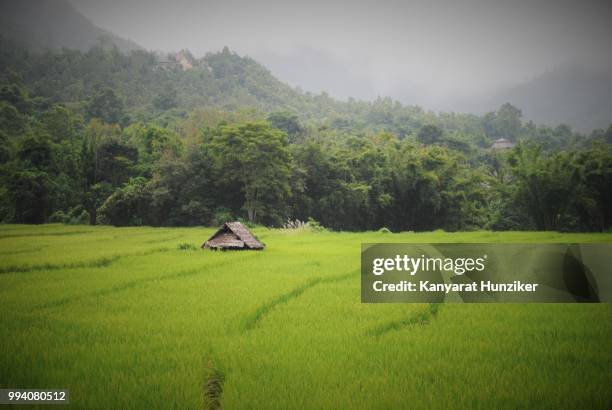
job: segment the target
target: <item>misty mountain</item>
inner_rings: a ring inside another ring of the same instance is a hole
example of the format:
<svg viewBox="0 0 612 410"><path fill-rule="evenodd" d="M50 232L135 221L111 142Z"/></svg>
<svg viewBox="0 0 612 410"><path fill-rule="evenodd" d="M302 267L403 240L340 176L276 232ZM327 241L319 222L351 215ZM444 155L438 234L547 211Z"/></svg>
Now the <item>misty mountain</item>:
<svg viewBox="0 0 612 410"><path fill-rule="evenodd" d="M537 77L518 85L507 88L478 103L479 108L475 111L489 111L505 102L509 102L522 110L524 119L533 121L538 124L553 126L560 124L567 124L577 130L586 132L598 128L605 129L612 121L612 70L598 70L575 64L567 64L545 72Z"/></svg>
<svg viewBox="0 0 612 410"><path fill-rule="evenodd" d="M80 13L67 0L23 0L13 1L1 0L0 5L0 35L18 41L29 49L38 50L63 47L85 51L102 41L116 45L121 51L129 51L143 48L134 42L120 37L95 25Z"/></svg>
<svg viewBox="0 0 612 410"><path fill-rule="evenodd" d="M209 53L201 58L193 58L188 52L171 54L168 59L182 55L190 59L189 64L181 65L178 61L173 64L160 60L157 53L139 50L127 54L103 47L94 47L86 52L66 49L56 50L47 53L25 52L17 45L0 39L0 82L10 82L17 78L30 95L38 98L38 104L61 104L72 107L87 117L89 108L96 98L108 99L112 94L113 110L121 111L122 123L141 120L148 121L157 119L164 124L177 116L182 117L195 110L221 109L227 112L238 112L253 109L262 114L278 111L294 113L302 120L339 130L348 130L352 132L389 131L401 137L415 133L425 124L437 124L447 131L479 136L483 132L481 120L478 116L428 112L417 106L406 106L389 98L378 98L372 101L349 100L345 102L334 99L325 93L315 94L296 89L277 79L268 69L251 58L239 55L225 47L221 52Z"/></svg>
<svg viewBox="0 0 612 410"><path fill-rule="evenodd" d="M267 67L276 77L292 86L315 93L325 92L334 97L345 100L349 98L364 100L374 100L379 94L369 78L363 71L363 67L356 63L350 64L335 57L321 50L310 47L302 46L285 53L265 51L256 53L253 57Z"/></svg>
<svg viewBox="0 0 612 410"><path fill-rule="evenodd" d="M368 65L366 55L354 55L348 60L339 58L320 49L303 46L288 52L258 52L251 54L266 67L243 61L248 72L259 78L255 89L244 90L245 80L230 78L241 82L242 87L234 87L230 79L225 79L224 90L235 94L231 97L226 91L220 98L225 105L248 101L250 105L279 108L282 100L287 109L301 111L303 102L310 99L300 95L280 82L317 94L323 92L337 98L374 101L378 95L390 97L405 104L418 105L431 109L456 112L482 113L494 110L506 101L522 109L525 118L539 124L554 125L565 123L580 131L589 131L595 128L606 128L612 119L612 69L594 70L573 64L562 65L520 84L507 83L499 92L493 92L485 88L474 91L471 97L451 93L437 94L408 75L396 81L376 80L371 79L373 68ZM0 35L18 40L32 50L63 47L87 51L102 40L106 44L113 43L123 52L142 49L139 45L98 27L81 14L66 0L24 0L17 2L0 1ZM202 87L195 85L204 95L185 91L185 100L191 107L204 101L208 104L219 99L211 92L217 87ZM315 104L334 105L329 98L320 98ZM184 87L179 83L172 87L179 88ZM268 76L269 69L275 78ZM261 90L264 83L267 91ZM591 61L584 61L586 67ZM222 78L215 78L216 83Z"/></svg>
<svg viewBox="0 0 612 410"><path fill-rule="evenodd" d="M589 132L596 128L606 128L612 121L612 70L585 68L596 65L587 60L583 65L565 64L536 76L522 83L508 83L497 91L486 90L474 91L470 97L450 93L443 95L434 95L424 87L418 87L411 78L404 78L401 86L396 85L381 92L380 86L372 83L360 64L349 64L319 50L302 47L290 53L261 53L254 55L281 80L311 92L326 92L335 98L345 99L352 97L363 100L373 100L380 94L389 96L405 104L414 104L437 110L457 112L469 112L481 114L495 110L507 101L521 109L526 120L532 120L538 124L553 126L566 123L578 131Z"/></svg>
<svg viewBox="0 0 612 410"><path fill-rule="evenodd" d="M507 101L522 109L525 118L540 124L553 125L565 123L583 132L606 127L612 119L612 70L602 65L599 70L575 65L562 65L521 84L508 80L501 70L492 66L485 71L499 76L500 85L492 86L474 86L468 94L446 90L449 84L434 91L432 84L442 80L431 74L433 83L428 82L406 68L405 75L399 59L391 65L376 65L364 49L340 56L318 47L298 46L287 49L271 51L260 50L249 53L282 82L315 94L323 92L335 98L373 101L379 96L388 96L404 104L419 105L432 110L481 114L495 109ZM1 0L0 5L0 35L21 41L34 50L64 47L86 51L104 39L105 44L113 43L122 51L142 49L139 45L95 25L78 11L66 0L29 0L13 1ZM457 67L446 76L446 82L462 84L461 69ZM418 56L409 53L411 61L423 68L435 68L435 60L419 61ZM546 66L532 56L519 59L532 67L530 72L537 72L536 66ZM285 87L275 84L273 94L292 94ZM266 98L265 106L278 106L279 97ZM598 67L587 57L581 60L585 67ZM252 101L260 103L264 100L260 92ZM224 41L229 38L224 34L214 37ZM195 95L188 100L203 100L202 96ZM203 38L198 42L205 45L211 38ZM296 109L296 103L287 108ZM513 71L508 65L505 71ZM268 81L269 86L277 79ZM161 48L153 44L152 49Z"/></svg>

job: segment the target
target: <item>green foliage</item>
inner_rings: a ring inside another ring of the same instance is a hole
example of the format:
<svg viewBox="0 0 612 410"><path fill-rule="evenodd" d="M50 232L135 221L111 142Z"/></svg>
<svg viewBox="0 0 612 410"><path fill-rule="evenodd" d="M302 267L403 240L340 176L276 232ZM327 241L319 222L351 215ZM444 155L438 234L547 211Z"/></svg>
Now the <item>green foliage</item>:
<svg viewBox="0 0 612 410"><path fill-rule="evenodd" d="M235 218L232 213L230 209L224 207L220 207L215 210L214 218L213 223L214 221L214 225L218 225L219 226L227 222L231 222L231 221L235 220Z"/></svg>
<svg viewBox="0 0 612 410"><path fill-rule="evenodd" d="M450 114L434 114L417 107L406 107L388 98L381 98L373 102L354 101L342 102L334 100L324 93L317 95L301 92L277 80L267 69L248 57L241 57L227 49L217 53L210 53L194 62L194 68L187 71L157 69L156 54L136 50L125 56L116 50L95 47L86 52L71 50L58 50L40 54L6 49L6 70L19 71L28 90L36 90L36 96L82 108L86 118L98 118L105 122L126 125L130 118L146 122L159 120L166 115L171 117L163 120L163 126L173 125L182 112L205 108L221 107L227 111L238 111L247 107L254 107L265 113L270 113L269 119L274 126L287 132L291 142L306 129L306 122L355 132L377 132L386 130L403 137L415 133L425 124L436 123L446 130L473 133L482 131L481 121L477 116Z"/></svg>
<svg viewBox="0 0 612 410"><path fill-rule="evenodd" d="M120 99L112 88L104 88L95 94L90 100L87 106L87 112L90 118L97 118L107 123L115 124L121 122L125 114L124 115L123 101Z"/></svg>
<svg viewBox="0 0 612 410"><path fill-rule="evenodd" d="M290 141L295 141L300 133L304 131L300 123L297 115L289 112L284 111L282 112L274 112L269 115L267 119L273 127L283 131L288 135Z"/></svg>
<svg viewBox="0 0 612 410"><path fill-rule="evenodd" d="M522 114L521 110L508 103L504 103L496 113L489 113L484 116L483 125L486 133L489 138L497 139L498 138L506 138L514 141L519 135L522 125L521 120Z"/></svg>
<svg viewBox="0 0 612 410"><path fill-rule="evenodd" d="M589 136L578 134L565 125L547 127L521 121L521 111L508 103L484 116L426 112L419 107L407 107L387 97L370 102L333 100L326 94L315 95L295 90L275 79L264 67L227 49L193 60L192 70L158 70L155 54L137 50L127 55L102 45L85 52L70 50L28 53L7 46L0 72L0 220L10 222L86 221L119 225L191 226L214 225L241 218L252 224L279 226L285 221L314 219L331 230L377 230L384 226L393 231L508 229L608 230L612 226L610 174L612 128L596 130ZM507 137L519 143L515 150L502 152L489 150L493 139ZM81 206L80 214L70 213Z"/></svg>
<svg viewBox="0 0 612 410"><path fill-rule="evenodd" d="M197 250L198 248L194 245L190 243L182 242L184 243L180 243L177 245L177 249L185 251L186 250Z"/></svg>
<svg viewBox="0 0 612 410"><path fill-rule="evenodd" d="M135 169L138 159L138 152L136 148L116 140L109 140L100 144L96 153L96 171L95 182L106 182L114 186L119 186L126 182L131 176L135 174Z"/></svg>
<svg viewBox="0 0 612 410"><path fill-rule="evenodd" d="M216 175L229 183L237 182L244 196L244 203L242 207L247 213L250 222L265 221L269 223L280 222L282 216L277 212L291 192L289 181L291 174L291 158L287 145L286 134L272 128L266 123L251 122L242 124L222 126L210 142L210 148L215 160Z"/></svg>
<svg viewBox="0 0 612 410"><path fill-rule="evenodd" d="M579 169L581 179L581 183L579 187L579 193L575 196L577 214L580 220L579 227L585 227L590 230L607 231L612 225L612 149L610 145L597 145L588 150L579 153L576 159L576 164Z"/></svg>
<svg viewBox="0 0 612 410"><path fill-rule="evenodd" d="M561 227L562 217L567 214L568 209L575 198L580 176L578 170L573 163L572 154L560 153L553 156L542 155L541 148L524 145L519 145L512 154L509 161L517 181L516 195L520 204L522 204L533 221L538 230L555 230Z"/></svg>
<svg viewBox="0 0 612 410"><path fill-rule="evenodd" d="M48 168L51 164L52 158L52 147L48 138L44 135L39 136L27 135L20 142L17 154L18 159L24 164L40 169Z"/></svg>
<svg viewBox="0 0 612 410"><path fill-rule="evenodd" d="M84 127L82 119L70 110L63 106L55 105L41 114L38 126L40 127L41 132L48 135L54 143L73 142L78 139Z"/></svg>
<svg viewBox="0 0 612 410"><path fill-rule="evenodd" d="M49 176L46 172L32 168L11 168L6 183L7 192L14 210L14 221L20 223L31 223L38 224L46 222L49 210L51 183Z"/></svg>
<svg viewBox="0 0 612 410"><path fill-rule="evenodd" d="M129 141L133 146L137 147L142 161L150 167L166 153L176 156L182 152L182 144L178 136L170 130L153 124L147 125L140 123L134 123L125 129L124 133Z"/></svg>
<svg viewBox="0 0 612 410"><path fill-rule="evenodd" d="M110 196L106 200L98 210L98 223L105 224L122 226L131 225L142 225L146 222L150 200L150 195L146 188L146 180L140 177L130 179L128 183L123 187L118 189Z"/></svg>
<svg viewBox="0 0 612 410"><path fill-rule="evenodd" d="M307 223L308 228L312 231L317 232L322 232L327 230L326 228L317 221L311 217L309 217Z"/></svg>
<svg viewBox="0 0 612 410"><path fill-rule="evenodd" d="M431 144L435 144L441 142L443 135L443 133L441 129L435 125L424 125L419 131L417 135L417 139L422 143L427 145Z"/></svg>
<svg viewBox="0 0 612 410"><path fill-rule="evenodd" d="M77 206L73 208L67 213L62 212L64 211L59 210L53 213L49 218L49 223L61 223L69 225L86 225L90 223L90 213L81 206Z"/></svg>
<svg viewBox="0 0 612 410"><path fill-rule="evenodd" d="M4 132L0 131L0 165L4 164L4 163L8 162L11 156L10 141L8 137Z"/></svg>
<svg viewBox="0 0 612 410"><path fill-rule="evenodd" d="M63 223L67 220L67 216L66 215L63 211L59 210L53 213L49 218L49 223Z"/></svg>
<svg viewBox="0 0 612 410"><path fill-rule="evenodd" d="M32 102L31 102L27 92L21 85L14 83L0 85L0 101L4 101L12 106L16 108L17 111L23 114L28 114L32 107Z"/></svg>
<svg viewBox="0 0 612 410"><path fill-rule="evenodd" d="M153 100L153 104L155 108L162 111L169 110L177 107L178 103L178 96L177 91L168 84Z"/></svg>
<svg viewBox="0 0 612 410"><path fill-rule="evenodd" d="M21 134L25 130L25 126L26 120L22 114L12 105L4 101L0 101L0 129L9 135L14 136Z"/></svg>

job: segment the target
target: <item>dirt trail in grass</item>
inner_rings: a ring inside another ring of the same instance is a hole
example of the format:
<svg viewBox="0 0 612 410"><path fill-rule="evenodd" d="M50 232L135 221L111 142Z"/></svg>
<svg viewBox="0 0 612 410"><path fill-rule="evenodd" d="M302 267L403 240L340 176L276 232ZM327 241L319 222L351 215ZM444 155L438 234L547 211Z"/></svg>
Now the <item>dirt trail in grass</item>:
<svg viewBox="0 0 612 410"><path fill-rule="evenodd" d="M156 248L136 253L118 254L83 262L77 262L61 264L56 264L48 263L32 265L11 265L3 267L0 267L0 274L15 273L25 273L44 270L76 269L81 268L89 268L108 267L120 259L127 257L148 256L157 253L167 252L173 250L173 249L165 247L163 248Z"/></svg>
<svg viewBox="0 0 612 410"><path fill-rule="evenodd" d="M192 275L200 273L200 269L192 269L194 270L182 271L172 275L160 276L132 281L113 286L109 288L102 289L95 291L68 297L35 306L34 310L51 308L63 306L67 304L92 298L105 296L132 289L146 284L152 282L178 278Z"/></svg>
<svg viewBox="0 0 612 410"><path fill-rule="evenodd" d="M124 256L118 255L113 255L115 256L104 257L85 262L79 262L63 264L54 264L48 263L33 265L11 265L4 267L0 267L0 274L15 273L25 273L44 270L76 269L79 268L88 268L107 267Z"/></svg>
<svg viewBox="0 0 612 410"><path fill-rule="evenodd" d="M39 237L44 236L63 236L78 235L90 233L95 233L99 231L93 230L81 230L79 231L55 232L33 232L14 234L0 234L0 239L11 238Z"/></svg>
<svg viewBox="0 0 612 410"><path fill-rule="evenodd" d="M222 408L222 404L221 400L223 392L224 375L212 361L205 365L205 375L202 388L203 398L203 408L206 410L217 410Z"/></svg>
<svg viewBox="0 0 612 410"><path fill-rule="evenodd" d="M244 333L252 329L272 310L279 305L284 304L299 297L307 290L317 285L321 284L337 282L349 279L359 271L354 270L344 274L336 276L324 278L320 277L314 278L288 292L284 293L261 305L253 312L243 318L240 324L240 329L242 333Z"/></svg>
<svg viewBox="0 0 612 410"><path fill-rule="evenodd" d="M12 256L12 255L28 253L35 253L47 247L45 246L41 246L34 248L17 250L3 251L0 252L0 256L3 255L8 255Z"/></svg>
<svg viewBox="0 0 612 410"><path fill-rule="evenodd" d="M163 275L131 281L120 284L107 288L68 297L35 306L34 309L44 309L58 307L74 302L96 297L106 296L112 294L128 290L151 283L181 278L209 272L213 272L209 269L205 269L211 266L210 265L207 265L196 268L182 271L171 274ZM224 262L217 262L214 264L214 268L234 262L229 260Z"/></svg>
<svg viewBox="0 0 612 410"><path fill-rule="evenodd" d="M427 308L404 319L392 321L382 324L371 329L366 332L366 335L371 336L381 336L391 331L399 330L404 327L419 325L427 325L437 316L439 309L439 303L429 303Z"/></svg>

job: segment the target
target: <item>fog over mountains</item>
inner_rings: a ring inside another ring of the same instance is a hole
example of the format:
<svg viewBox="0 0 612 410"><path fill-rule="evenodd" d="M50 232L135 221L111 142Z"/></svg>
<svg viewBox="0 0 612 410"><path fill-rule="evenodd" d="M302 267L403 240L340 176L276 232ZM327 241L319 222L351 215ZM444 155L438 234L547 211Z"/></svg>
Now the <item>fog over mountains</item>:
<svg viewBox="0 0 612 410"><path fill-rule="evenodd" d="M102 41L113 43L121 50L125 52L142 48L131 40L125 39L95 25L88 19L76 10L72 4L63 0L0 0L0 35L17 39L33 50L43 50L47 48L71 48L85 51Z"/></svg>
<svg viewBox="0 0 612 410"><path fill-rule="evenodd" d="M481 113L493 110L506 101L522 109L525 119L548 125L566 123L581 131L606 127L612 120L612 56L608 49L612 39L612 7L609 2L523 1L509 3L474 0L458 2L444 0L437 2L356 1L311 2L273 1L256 4L240 0L212 1L179 0L174 2L126 0L114 1L73 0L74 7L64 0L38 0L10 1L2 0L1 34L20 38L35 49L62 47L88 49L102 36L124 51L140 48L167 51L189 48L196 57L219 50L226 45L240 54L250 56L266 66L281 81L314 93L325 92L338 99L352 98L369 100L386 95L410 105L419 105L429 110Z"/></svg>
<svg viewBox="0 0 612 410"><path fill-rule="evenodd" d="M282 55L267 53L260 54L254 57L263 63L282 80L306 90L317 92L325 91L337 98L345 99L351 97L372 100L381 95L391 96L405 104L422 106L427 109L483 114L508 101L521 109L525 118L539 123L553 126L562 123L568 124L577 130L589 131L595 128L605 128L612 120L612 69L607 63L597 67L590 62L570 61L539 73L531 78L494 87L477 89L470 93L448 93L444 97L429 92L427 87L409 78L402 84L385 87L384 93L365 74L350 70L330 55L308 48L304 48L292 54Z"/></svg>

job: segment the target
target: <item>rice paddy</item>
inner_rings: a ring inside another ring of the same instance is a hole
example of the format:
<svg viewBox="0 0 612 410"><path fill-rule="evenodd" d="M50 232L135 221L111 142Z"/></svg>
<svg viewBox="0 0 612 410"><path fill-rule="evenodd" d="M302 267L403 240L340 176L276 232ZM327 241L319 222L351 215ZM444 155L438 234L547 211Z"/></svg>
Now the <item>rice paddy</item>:
<svg viewBox="0 0 612 410"><path fill-rule="evenodd" d="M216 252L198 249L214 228L125 228L52 225L38 226L0 225L0 388L67 388L72 406L79 408L164 409L241 408L266 409L331 408L364 409L415 408L612 408L612 306L608 304L362 304L360 300L359 255L361 242L612 242L612 234L564 234L544 232L401 233L343 233L258 229L253 232L268 246L264 251Z"/></svg>

